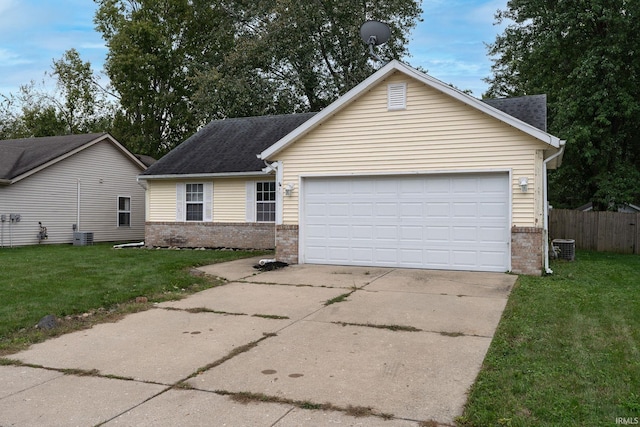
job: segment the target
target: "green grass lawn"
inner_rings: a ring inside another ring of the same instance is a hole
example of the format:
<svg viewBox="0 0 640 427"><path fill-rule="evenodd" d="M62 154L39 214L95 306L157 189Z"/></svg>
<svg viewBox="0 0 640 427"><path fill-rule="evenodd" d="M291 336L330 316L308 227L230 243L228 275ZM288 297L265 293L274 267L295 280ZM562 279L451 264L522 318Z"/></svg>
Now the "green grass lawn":
<svg viewBox="0 0 640 427"><path fill-rule="evenodd" d="M575 262L557 261L552 263L553 275L544 277L520 277L514 288L476 383L472 388L464 414L457 422L462 426L607 426L624 425L625 421L636 425L640 416L640 256L578 251Z"/></svg>
<svg viewBox="0 0 640 427"><path fill-rule="evenodd" d="M113 249L111 244L97 244L93 246L44 245L0 249L0 354L15 351L28 344L46 338L46 333L35 331L33 327L44 315L53 314L60 318L91 312L99 314L98 318L108 321L108 314L116 314L119 309L133 311L146 308L143 304L130 304L136 297L145 296L151 301L175 299L186 293L197 291L215 285L211 279L189 275L190 267L216 263L248 256L259 255L264 252L131 249ZM72 329L83 325L67 325Z"/></svg>

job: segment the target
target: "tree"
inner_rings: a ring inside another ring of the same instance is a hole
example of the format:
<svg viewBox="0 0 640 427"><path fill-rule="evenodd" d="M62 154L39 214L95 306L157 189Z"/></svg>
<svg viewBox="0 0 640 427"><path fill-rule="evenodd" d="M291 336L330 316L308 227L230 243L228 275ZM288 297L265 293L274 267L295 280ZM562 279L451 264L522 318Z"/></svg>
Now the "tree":
<svg viewBox="0 0 640 427"><path fill-rule="evenodd" d="M118 118L119 127L130 137L129 142L135 152L160 157L196 130L198 122L192 99L195 89L195 74L204 66L217 67L233 41L233 25L223 3L204 0L96 0L99 6L95 18L96 27L101 33L109 49L105 65L106 71L119 98L123 111Z"/></svg>
<svg viewBox="0 0 640 427"><path fill-rule="evenodd" d="M51 136L68 134L67 126L51 96L44 89L39 89L35 81L31 81L29 84L21 85L17 94L3 95L0 104L0 139L8 139Z"/></svg>
<svg viewBox="0 0 640 427"><path fill-rule="evenodd" d="M550 175L550 198L554 205L561 207L574 207L592 200L596 209L615 209L621 204L637 202L640 198L640 69L640 51L637 38L640 28L640 2L625 0L600 1L596 0L510 0L506 9L497 13L498 23L508 19L512 22L489 48L489 53L495 57L487 96L506 96L547 93L550 106L549 128L551 132L568 141L562 167Z"/></svg>
<svg viewBox="0 0 640 427"><path fill-rule="evenodd" d="M120 99L123 111L116 120L116 129L124 131L137 152L157 156L162 155L189 136L202 124L215 118L287 113L321 109L371 74L375 67L367 57L367 46L360 40L359 27L367 19L378 19L391 23L393 40L382 49L387 57L405 56L407 36L421 12L418 2L411 0L396 0L345 2L332 0L293 1L203 0L97 0L99 6L94 22L109 47L105 68Z"/></svg>
<svg viewBox="0 0 640 427"><path fill-rule="evenodd" d="M50 99L59 106L60 116L66 121L67 131L71 134L109 130L114 112L115 106L107 100L105 90L99 86L94 75L90 62L83 62L78 52L73 48L64 53L61 59L53 61L52 74L57 80L60 102L56 96Z"/></svg>
<svg viewBox="0 0 640 427"><path fill-rule="evenodd" d="M362 81L376 69L368 55L367 47L360 38L359 28L367 19L376 19L389 23L392 33L390 41L380 48L384 58L400 58L408 54L406 47L409 32L415 25L421 12L418 2L411 0L396 0L347 2L334 0L319 0L307 1L284 0L275 2L261 1L256 2L238 1L232 13L238 29L236 48L225 57L224 68L204 70L200 75L200 100L211 101L224 107L221 115L285 113L300 111L319 111ZM227 101L242 98L242 103Z"/></svg>
<svg viewBox="0 0 640 427"><path fill-rule="evenodd" d="M53 61L51 76L56 79L56 90L49 89L44 80L39 84L33 81L20 87L18 93L1 96L0 109L0 139L63 135L107 131L111 130L115 105L107 100L105 93L97 84L90 62L83 62L75 48L65 52L61 59Z"/></svg>

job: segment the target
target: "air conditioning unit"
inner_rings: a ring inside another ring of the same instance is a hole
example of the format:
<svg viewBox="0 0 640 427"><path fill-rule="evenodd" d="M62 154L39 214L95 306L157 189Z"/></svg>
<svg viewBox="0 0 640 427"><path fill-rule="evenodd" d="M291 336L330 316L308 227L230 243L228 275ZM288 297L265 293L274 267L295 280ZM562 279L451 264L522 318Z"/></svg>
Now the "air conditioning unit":
<svg viewBox="0 0 640 427"><path fill-rule="evenodd" d="M571 261L575 259L575 239L552 239L552 245L559 259L563 259Z"/></svg>
<svg viewBox="0 0 640 427"><path fill-rule="evenodd" d="M74 232L73 245L78 246L80 246L93 245L94 233L92 232Z"/></svg>

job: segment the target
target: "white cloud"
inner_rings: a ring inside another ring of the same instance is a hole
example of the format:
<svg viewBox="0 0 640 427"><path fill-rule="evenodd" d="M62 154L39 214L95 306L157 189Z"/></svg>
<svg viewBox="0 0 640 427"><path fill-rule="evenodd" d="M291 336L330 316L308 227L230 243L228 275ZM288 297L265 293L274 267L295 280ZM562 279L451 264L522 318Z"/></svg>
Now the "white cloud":
<svg viewBox="0 0 640 427"><path fill-rule="evenodd" d="M0 67L10 67L18 65L28 64L33 62L8 49L0 48Z"/></svg>
<svg viewBox="0 0 640 427"><path fill-rule="evenodd" d="M471 89L475 96L481 96L488 86L482 79L490 75L491 63L484 43L492 43L498 33L502 32L502 27L494 25L494 16L497 10L506 8L507 0L423 0L423 22L418 23L409 46L412 56L410 60L411 64L427 69L430 75L462 89Z"/></svg>

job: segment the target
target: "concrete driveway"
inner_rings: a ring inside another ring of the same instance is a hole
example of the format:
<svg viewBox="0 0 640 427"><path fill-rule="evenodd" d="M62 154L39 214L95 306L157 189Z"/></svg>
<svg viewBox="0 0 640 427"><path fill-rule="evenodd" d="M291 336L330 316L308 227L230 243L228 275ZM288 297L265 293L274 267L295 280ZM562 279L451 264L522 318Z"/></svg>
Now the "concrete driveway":
<svg viewBox="0 0 640 427"><path fill-rule="evenodd" d="M378 268L300 265L261 274L252 268L255 258L200 268L207 273L227 279L228 284L195 294L180 301L159 304L149 311L133 314L116 323L103 324L32 346L29 350L9 356L18 365L0 366L0 426L61 425L136 425L323 426L328 424L382 426L454 425L454 419L462 413L468 389L475 380L516 277L505 274Z"/></svg>

